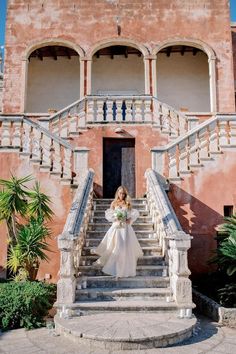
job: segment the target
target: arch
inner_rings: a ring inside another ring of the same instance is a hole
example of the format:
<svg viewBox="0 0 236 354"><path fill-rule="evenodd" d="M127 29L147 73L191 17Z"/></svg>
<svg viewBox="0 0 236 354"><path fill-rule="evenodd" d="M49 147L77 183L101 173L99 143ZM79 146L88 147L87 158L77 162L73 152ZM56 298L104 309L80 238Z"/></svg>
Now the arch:
<svg viewBox="0 0 236 354"><path fill-rule="evenodd" d="M22 59L23 60L27 60L32 52L42 47L49 46L57 45L58 46L63 46L68 47L75 50L82 59L84 56L84 50L78 45L70 41L64 39L58 38L47 38L40 41L34 42L29 45L26 50Z"/></svg>
<svg viewBox="0 0 236 354"><path fill-rule="evenodd" d="M193 47L197 48L201 50L207 54L209 60L213 60L217 58L216 57L214 50L206 43L200 40L196 39L188 38L189 39L183 38L176 38L172 39L169 39L165 41L162 42L153 48L152 55L155 55L163 49L170 46L179 45L184 45Z"/></svg>
<svg viewBox="0 0 236 354"><path fill-rule="evenodd" d="M150 55L150 53L149 49L145 47L145 46L138 42L137 41L126 38L119 38L121 37L117 38L105 39L99 42L98 42L93 46L90 49L86 54L86 58L89 60L92 60L93 55L99 50L103 48L118 45L123 45L133 47L139 50L143 55L145 57L149 55Z"/></svg>
<svg viewBox="0 0 236 354"><path fill-rule="evenodd" d="M152 55L155 59L157 55L164 48L176 45L184 45L200 49L203 52L207 55L208 59L209 78L210 98L210 109L212 113L217 112L217 100L216 77L216 55L213 49L206 43L198 39L190 38L173 38L163 41L154 47L152 51ZM156 78L156 64L154 59L152 62L152 76ZM157 84L155 78L154 87L154 95L158 94L157 93Z"/></svg>

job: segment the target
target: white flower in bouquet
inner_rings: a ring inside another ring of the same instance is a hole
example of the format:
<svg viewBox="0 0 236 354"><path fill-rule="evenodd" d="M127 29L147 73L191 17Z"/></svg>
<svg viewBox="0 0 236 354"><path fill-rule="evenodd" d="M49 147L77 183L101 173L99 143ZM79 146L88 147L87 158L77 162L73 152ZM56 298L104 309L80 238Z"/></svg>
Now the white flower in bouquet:
<svg viewBox="0 0 236 354"><path fill-rule="evenodd" d="M116 210L114 213L114 215L119 222L119 226L122 227L124 226L127 219L127 212L124 210Z"/></svg>

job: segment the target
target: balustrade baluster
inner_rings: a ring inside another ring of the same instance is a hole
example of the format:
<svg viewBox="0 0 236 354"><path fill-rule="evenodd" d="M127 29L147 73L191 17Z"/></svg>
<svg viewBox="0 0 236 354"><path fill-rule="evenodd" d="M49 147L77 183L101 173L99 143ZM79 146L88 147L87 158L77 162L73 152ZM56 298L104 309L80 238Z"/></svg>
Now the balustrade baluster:
<svg viewBox="0 0 236 354"><path fill-rule="evenodd" d="M230 130L229 134L230 138L230 145L232 146L236 146L236 121L229 121L229 126Z"/></svg>
<svg viewBox="0 0 236 354"><path fill-rule="evenodd" d="M63 147L63 156L64 154L63 159L63 180L67 180L71 181L72 175L72 151L70 149Z"/></svg>
<svg viewBox="0 0 236 354"><path fill-rule="evenodd" d="M145 98L144 101L144 121L147 122L152 122L152 115L151 106L152 104L151 97L149 98Z"/></svg>
<svg viewBox="0 0 236 354"><path fill-rule="evenodd" d="M218 130L217 122L215 121L211 123L210 123L208 127L209 137L209 153L212 154L216 154L220 153L219 141Z"/></svg>
<svg viewBox="0 0 236 354"><path fill-rule="evenodd" d="M143 120L143 112L142 107L143 109L143 103L141 99L135 99L134 102L135 115L134 118L135 122L142 122Z"/></svg>
<svg viewBox="0 0 236 354"><path fill-rule="evenodd" d="M208 160L209 158L209 142L207 128L205 127L206 128L202 128L198 133L199 143L200 141L199 148L199 160Z"/></svg>
<svg viewBox="0 0 236 354"><path fill-rule="evenodd" d="M32 155L31 160L35 162L40 162L41 160L41 131L33 127L31 135L32 137Z"/></svg>
<svg viewBox="0 0 236 354"><path fill-rule="evenodd" d="M196 133L189 136L189 163L190 167L195 167L199 165L198 154L198 142L197 135Z"/></svg>
<svg viewBox="0 0 236 354"><path fill-rule="evenodd" d="M22 147L22 153L25 155L30 155L31 153L31 128L27 123L23 124L23 130Z"/></svg>
<svg viewBox="0 0 236 354"><path fill-rule="evenodd" d="M175 145L174 147L170 148L167 153L168 153L169 163L169 177L175 179L175 178L179 179L178 169L177 160L177 149Z"/></svg>
<svg viewBox="0 0 236 354"><path fill-rule="evenodd" d="M218 123L219 129L219 143L220 147L227 147L229 142L228 143L227 128L227 121L223 121L221 119Z"/></svg>
<svg viewBox="0 0 236 354"><path fill-rule="evenodd" d="M40 168L50 170L52 167L53 160L52 157L52 139L48 136L44 134L42 134L41 142L42 156L42 160Z"/></svg>
<svg viewBox="0 0 236 354"><path fill-rule="evenodd" d="M13 130L14 128L12 142L12 147L18 149L21 147L21 131L22 121L14 121L13 124Z"/></svg>
<svg viewBox="0 0 236 354"><path fill-rule="evenodd" d="M60 124L60 137L65 138L69 137L68 136L68 116L69 112L67 111L62 114L61 113Z"/></svg>
<svg viewBox="0 0 236 354"><path fill-rule="evenodd" d="M133 108L133 103L131 99L126 99L125 104L126 102L126 110L125 121L130 122L128 121L133 121L133 113L132 106Z"/></svg>
<svg viewBox="0 0 236 354"><path fill-rule="evenodd" d="M62 175L62 149L60 144L54 140L52 142L51 152L52 150L52 174L57 176L60 178Z"/></svg>
<svg viewBox="0 0 236 354"><path fill-rule="evenodd" d="M99 99L101 98L97 99L97 117L96 121L99 122L103 122L104 120L104 100L103 98Z"/></svg>
<svg viewBox="0 0 236 354"><path fill-rule="evenodd" d="M161 116L162 112L161 103L153 99L152 101L153 103L153 122L157 128L161 127Z"/></svg>
<svg viewBox="0 0 236 354"><path fill-rule="evenodd" d="M11 144L11 122L9 121L3 121L2 124L2 136L1 145L7 147L9 147Z"/></svg>
<svg viewBox="0 0 236 354"><path fill-rule="evenodd" d="M106 112L106 119L108 122L112 122L113 120L113 100L109 99L106 102L107 111Z"/></svg>
<svg viewBox="0 0 236 354"><path fill-rule="evenodd" d="M189 156L188 141L189 140L185 139L183 141L178 144L179 152L179 171L181 174L185 174L190 173L189 166Z"/></svg>
<svg viewBox="0 0 236 354"><path fill-rule="evenodd" d="M162 131L167 133L170 134L171 130L171 125L170 112L168 108L164 105L162 105L162 123L161 121L162 127Z"/></svg>
<svg viewBox="0 0 236 354"><path fill-rule="evenodd" d="M121 99L116 99L116 115L115 120L118 122L122 122L123 120L122 112L122 108L123 100Z"/></svg>
<svg viewBox="0 0 236 354"><path fill-rule="evenodd" d="M94 122L96 120L95 109L95 100L89 98L87 102L87 121L90 122Z"/></svg>

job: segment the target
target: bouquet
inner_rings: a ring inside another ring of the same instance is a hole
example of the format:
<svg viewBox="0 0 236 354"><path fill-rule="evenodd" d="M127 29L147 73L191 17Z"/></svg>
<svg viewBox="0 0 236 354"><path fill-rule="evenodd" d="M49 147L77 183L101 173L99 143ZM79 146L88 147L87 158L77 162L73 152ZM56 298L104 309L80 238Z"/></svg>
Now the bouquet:
<svg viewBox="0 0 236 354"><path fill-rule="evenodd" d="M124 227L126 223L127 217L127 212L124 210L116 210L114 213L115 218L117 219L119 223L118 226L120 227Z"/></svg>

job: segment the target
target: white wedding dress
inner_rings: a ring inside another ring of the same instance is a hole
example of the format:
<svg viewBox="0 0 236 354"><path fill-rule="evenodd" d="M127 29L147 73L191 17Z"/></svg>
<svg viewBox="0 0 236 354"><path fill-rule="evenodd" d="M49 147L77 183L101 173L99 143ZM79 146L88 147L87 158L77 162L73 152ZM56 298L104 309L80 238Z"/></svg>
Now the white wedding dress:
<svg viewBox="0 0 236 354"><path fill-rule="evenodd" d="M114 209L107 209L105 212L105 216L108 221L113 223L98 246L93 251L101 257L93 264L101 266L104 273L119 277L128 277L136 275L136 267L138 258L142 257L143 253L132 226L130 225L139 217L139 211L135 209L129 209L123 206L124 207L117 207ZM114 211L118 209L126 210L127 214L127 219L131 218L130 224L124 223L121 228L119 223L114 216Z"/></svg>

